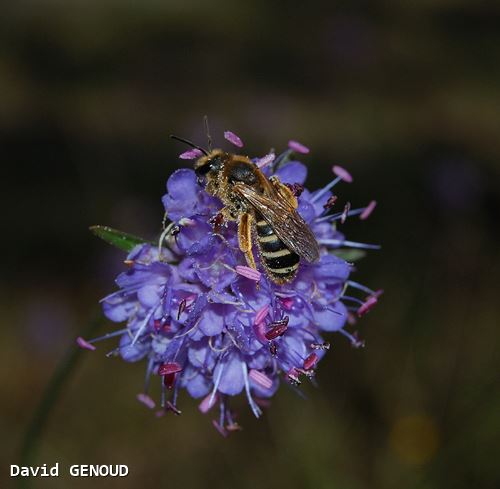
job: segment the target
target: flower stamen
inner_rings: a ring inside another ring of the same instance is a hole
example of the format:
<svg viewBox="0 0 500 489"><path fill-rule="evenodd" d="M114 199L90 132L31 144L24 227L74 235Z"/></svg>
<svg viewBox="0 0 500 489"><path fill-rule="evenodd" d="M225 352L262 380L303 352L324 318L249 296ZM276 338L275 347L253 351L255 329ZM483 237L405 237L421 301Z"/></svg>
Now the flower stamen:
<svg viewBox="0 0 500 489"><path fill-rule="evenodd" d="M259 282L261 278L261 273L258 271L252 268L247 266L237 265L235 268L237 274L238 274L256 282Z"/></svg>
<svg viewBox="0 0 500 489"><path fill-rule="evenodd" d="M285 316L282 320L275 321L270 323L271 329L266 332L265 336L267 340L273 340L283 335L286 331L288 327L289 317Z"/></svg>
<svg viewBox="0 0 500 489"><path fill-rule="evenodd" d="M146 406L150 409L154 409L156 405L154 401L151 397L144 393L141 393L137 394L137 400Z"/></svg>

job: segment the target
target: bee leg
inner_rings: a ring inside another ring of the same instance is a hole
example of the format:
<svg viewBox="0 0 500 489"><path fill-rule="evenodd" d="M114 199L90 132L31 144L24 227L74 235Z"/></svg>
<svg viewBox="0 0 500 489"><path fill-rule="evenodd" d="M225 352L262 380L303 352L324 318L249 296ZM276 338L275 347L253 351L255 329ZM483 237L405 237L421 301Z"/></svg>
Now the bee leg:
<svg viewBox="0 0 500 489"><path fill-rule="evenodd" d="M292 191L286 185L282 184L276 176L272 176L269 180L276 192L284 199L295 209L299 206L296 198Z"/></svg>
<svg viewBox="0 0 500 489"><path fill-rule="evenodd" d="M250 213L245 213L240 216L238 227L238 238L240 250L244 253L248 266L254 269L257 269L255 261L252 250L252 227L253 217Z"/></svg>

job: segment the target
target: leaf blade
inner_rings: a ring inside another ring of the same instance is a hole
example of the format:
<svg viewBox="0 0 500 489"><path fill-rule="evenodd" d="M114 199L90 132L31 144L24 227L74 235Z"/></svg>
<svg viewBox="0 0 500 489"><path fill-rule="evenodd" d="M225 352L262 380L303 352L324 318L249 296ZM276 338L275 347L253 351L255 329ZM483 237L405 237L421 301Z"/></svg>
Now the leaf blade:
<svg viewBox="0 0 500 489"><path fill-rule="evenodd" d="M89 226L89 230L95 235L104 241L124 251L129 252L137 245L147 243L147 240L128 233L123 232L108 226L99 225Z"/></svg>
<svg viewBox="0 0 500 489"><path fill-rule="evenodd" d="M367 253L363 250L356 249L350 248L352 249L346 248L348 249L336 249L330 253L348 262L354 262L359 260L365 257Z"/></svg>

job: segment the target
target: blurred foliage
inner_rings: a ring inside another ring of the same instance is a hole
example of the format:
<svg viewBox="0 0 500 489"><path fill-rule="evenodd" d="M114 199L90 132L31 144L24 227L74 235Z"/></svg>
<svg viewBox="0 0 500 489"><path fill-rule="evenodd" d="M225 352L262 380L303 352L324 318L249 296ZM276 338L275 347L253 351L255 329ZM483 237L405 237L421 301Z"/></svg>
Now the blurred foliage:
<svg viewBox="0 0 500 489"><path fill-rule="evenodd" d="M150 239L159 233L162 217L161 198L168 174L187 163L176 158L182 148L166 136L173 132L204 144L203 114L209 114L212 134L220 144L224 128L240 134L250 153L263 155L270 147L283 148L291 137L311 146L309 187L324 183L334 162L349 168L356 182L341 189L338 206L380 201L375 213L367 222L349 221L343 226L350 238L384 245L357 263L356 280L386 291L378 306L358 325L368 347L353 351L341 337L332 336L333 347L318 374L320 389L306 388L307 402L283 388L262 420L256 422L241 401L243 432L224 441L187 396L182 401L183 416L157 419L134 399L142 384L143 367L105 358L106 346L87 355L51 417L39 455L39 463L127 463L131 474L122 480L36 479L33 487L165 487L202 488L211 487L445 488L497 487L500 419L498 306L500 129L500 10L497 3L445 0L362 2L229 2L96 0L23 0L2 6L0 21L0 134L7 181L1 192L4 264L0 280L2 383L1 447L2 475L18 460L21 436L56 364L95 311L99 299L111 290L123 256L89 234L88 226L103 223ZM102 332L112 326L103 319Z"/></svg>

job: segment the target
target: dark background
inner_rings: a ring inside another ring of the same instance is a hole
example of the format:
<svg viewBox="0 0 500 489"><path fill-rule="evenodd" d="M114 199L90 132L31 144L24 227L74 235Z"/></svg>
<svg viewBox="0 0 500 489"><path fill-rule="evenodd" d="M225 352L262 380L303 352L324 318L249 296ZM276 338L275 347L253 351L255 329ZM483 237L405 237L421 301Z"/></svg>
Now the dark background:
<svg viewBox="0 0 500 489"><path fill-rule="evenodd" d="M157 419L134 399L142 386L143 366L104 357L105 348L85 353L52 413L36 458L39 464L128 463L131 475L122 480L35 479L32 487L205 488L209 487L366 488L494 488L500 481L499 301L500 37L500 10L495 2L444 0L324 3L214 0L210 1L17 1L3 6L0 18L0 125L3 169L0 304L1 312L1 474L8 479L9 464L18 462L22 436L54 368L88 322L99 313L98 299L114 289L113 280L124 256L88 233L89 224L106 224L150 238L158 233L162 216L161 197L167 177L175 169L189 164L176 158L183 147L167 138L171 131L205 144L202 116L208 113L215 141L222 143L222 130L231 129L244 139L249 153L262 155L271 147L282 149L292 137L311 147L309 188L329 181L331 164L342 164L355 176L354 184L341 187L340 198L361 206L374 197L380 205L366 223L354 219L344 226L350 239L384 244L360 263L356 279L372 287L386 289L380 305L359 324L367 348L354 351L341 336L330 337L335 345L319 369L320 389L306 388L309 398L306 402L282 388L265 417L257 422L241 402L243 432L223 440L186 395L181 401L183 416ZM101 332L112 326L102 318Z"/></svg>

